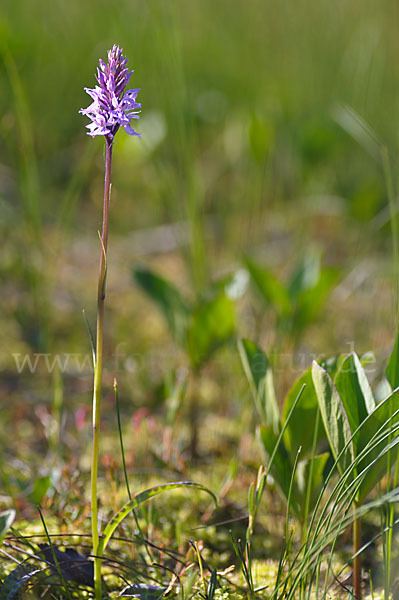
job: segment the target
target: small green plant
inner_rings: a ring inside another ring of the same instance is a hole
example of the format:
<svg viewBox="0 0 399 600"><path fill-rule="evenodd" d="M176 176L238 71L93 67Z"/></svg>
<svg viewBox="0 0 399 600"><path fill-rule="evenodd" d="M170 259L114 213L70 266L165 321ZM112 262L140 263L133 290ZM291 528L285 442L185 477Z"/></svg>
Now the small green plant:
<svg viewBox="0 0 399 600"><path fill-rule="evenodd" d="M267 268L258 264L254 259L247 257L244 261L245 266L257 291L263 305L272 309L276 317L276 347L280 345L283 339L287 339L293 343L295 349L298 345L305 330L310 325L317 319L329 293L337 280L337 271L331 268L322 268L320 251L314 249L308 251L295 267L288 281L284 283Z"/></svg>
<svg viewBox="0 0 399 600"><path fill-rule="evenodd" d="M289 392L284 402L281 415L276 400L271 366L265 353L249 340L241 340L238 345L243 367L249 383L259 419L258 434L262 445L270 461L269 466L270 472L285 500L290 502L291 507L299 522L305 537L309 512L315 504L322 482L324 469L328 458L328 452L316 454L320 440L323 435L323 426L319 423L317 403L313 388L309 383L311 374L309 370L302 376ZM303 428L303 422L309 423L309 427Z"/></svg>
<svg viewBox="0 0 399 600"><path fill-rule="evenodd" d="M398 388L377 405L365 372L357 355L353 352L342 363L333 380L322 366L314 362L312 369L312 375L322 418L331 450L336 461L337 468L344 483L350 491L350 498L356 511L360 508L369 494L384 475L390 477L392 468L397 458L397 454L391 451L391 446L398 441L392 437L399 424L399 411L396 406L399 394ZM353 549L354 593L357 598L361 598L361 516L353 521ZM389 363L387 373L391 385L396 384L398 375L397 348L395 344L394 354Z"/></svg>
<svg viewBox="0 0 399 600"><path fill-rule="evenodd" d="M214 352L231 339L235 331L235 316L234 303L229 296L229 285L231 281L224 281L216 283L207 294L196 302L192 302L183 296L173 284L157 274L148 269L142 267L134 269L133 274L136 282L158 307L164 317L170 332L176 343L183 349L190 366L192 376L195 380L204 366L212 356ZM199 414L198 399L192 396L190 407L191 433L191 455L196 456L198 452L198 422Z"/></svg>
<svg viewBox="0 0 399 600"><path fill-rule="evenodd" d="M387 495L397 486L398 474L395 470L393 482L389 483L392 469L397 459L395 447L399 440L395 434L399 428L399 410L396 406L398 400L399 368L398 364L399 344L397 336L386 374L392 391L382 402L376 402L363 365L367 360L362 361L355 353L313 364L297 381L287 395L280 415L275 396L271 366L265 354L252 342L243 339L239 343L240 355L251 389L260 422L258 433L269 460L267 470L271 474L287 503L287 525L290 509L301 526L304 557L320 535L321 527L329 529L335 519L330 521L325 509L332 503L337 514L343 514L342 523L347 523L346 518L350 505L354 508L351 522L353 529L353 585L355 597L361 598L361 521L363 506L368 495L386 475L388 483ZM259 503L258 487L263 492L264 480L258 478L258 485L250 487L250 524ZM385 551L390 554L390 534L394 519L392 505L390 501L382 504L388 507ZM341 477L330 495L326 495L328 483L332 481L336 470ZM327 440L334 460L332 468L328 460L329 452L317 453ZM319 509L321 515L317 525L316 514ZM390 561L386 559L386 567L389 571ZM287 526L286 543L290 537ZM299 460L301 453L305 458ZM389 589L389 577L386 585Z"/></svg>

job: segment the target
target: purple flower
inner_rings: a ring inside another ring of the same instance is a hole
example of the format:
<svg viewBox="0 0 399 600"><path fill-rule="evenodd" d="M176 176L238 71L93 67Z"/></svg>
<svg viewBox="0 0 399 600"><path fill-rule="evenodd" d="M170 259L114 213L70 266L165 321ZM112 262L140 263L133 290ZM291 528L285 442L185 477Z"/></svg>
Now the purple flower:
<svg viewBox="0 0 399 600"><path fill-rule="evenodd" d="M132 89L124 91L133 72L126 67L127 60L122 53L122 49L115 45L108 52L108 64L100 59L96 77L98 84L94 89L84 88L93 100L92 104L79 112L89 117L92 122L87 126L89 135L93 137L97 135L104 135L111 143L119 127L123 127L128 134L141 136L132 128L130 123L134 119L139 119L141 104L136 101L136 97L140 89Z"/></svg>

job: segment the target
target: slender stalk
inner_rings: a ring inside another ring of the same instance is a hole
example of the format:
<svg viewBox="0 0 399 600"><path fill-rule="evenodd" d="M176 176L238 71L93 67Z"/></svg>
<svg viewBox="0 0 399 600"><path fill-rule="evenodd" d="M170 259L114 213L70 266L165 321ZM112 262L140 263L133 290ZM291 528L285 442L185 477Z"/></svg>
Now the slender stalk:
<svg viewBox="0 0 399 600"><path fill-rule="evenodd" d="M100 417L100 411L103 351L103 326L107 264L106 260L108 239L108 228L111 182L112 139L106 138L105 176L104 189L103 220L102 228L98 283L96 341L96 349L94 375L93 410L93 436L91 482L91 491L92 537L93 553L95 557L94 570L95 594L96 600L101 600L102 594L101 571L101 558L97 557L99 542L99 533L97 487L99 455Z"/></svg>

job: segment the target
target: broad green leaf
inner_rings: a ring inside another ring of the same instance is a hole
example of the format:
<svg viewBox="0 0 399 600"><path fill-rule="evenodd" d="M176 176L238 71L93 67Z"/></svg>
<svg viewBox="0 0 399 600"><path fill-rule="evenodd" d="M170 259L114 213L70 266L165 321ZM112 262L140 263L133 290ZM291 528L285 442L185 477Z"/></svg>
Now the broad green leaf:
<svg viewBox="0 0 399 600"><path fill-rule="evenodd" d="M319 410L316 392L314 387L311 368L309 368L294 384L289 391L285 399L282 412L282 422L284 424L303 386L305 386L298 402L297 403L284 435L284 442L290 454L295 456L299 448L302 447L302 452L305 456L311 451L313 442L313 430L316 419L317 411ZM325 436L324 427L322 423L319 424L318 441Z"/></svg>
<svg viewBox="0 0 399 600"><path fill-rule="evenodd" d="M133 271L134 279L144 292L155 302L165 318L170 330L171 334L180 345L185 345L185 340L189 308L185 300L175 286L160 276L145 268L136 268Z"/></svg>
<svg viewBox="0 0 399 600"><path fill-rule="evenodd" d="M273 430L274 434L278 434L280 427L280 416L275 394L272 370L269 362L265 353L251 341L246 339L238 341L238 347L244 371L248 380L257 410L262 423L268 425ZM300 390L298 388L297 396Z"/></svg>
<svg viewBox="0 0 399 600"><path fill-rule="evenodd" d="M266 304L273 306L279 315L284 316L291 312L291 302L286 289L272 273L263 267L260 266L250 258L246 258L244 261L253 282Z"/></svg>
<svg viewBox="0 0 399 600"><path fill-rule="evenodd" d="M317 501L323 481L323 472L329 456L328 452L310 458L299 461L297 469L297 480L298 490L301 496L301 503L302 511L304 511L307 491L309 483L309 478L311 474L310 489L310 497L309 508L312 509Z"/></svg>
<svg viewBox="0 0 399 600"><path fill-rule="evenodd" d="M394 346L392 352L390 356L386 370L386 376L390 385L393 390L399 387L399 331L397 331L395 335Z"/></svg>
<svg viewBox="0 0 399 600"><path fill-rule="evenodd" d="M348 420L352 435L365 419L375 408L375 403L372 391L363 368L358 357L355 353L350 353L342 363L334 381L335 385L343 404ZM357 446L363 447L364 444L361 439L362 435L362 429L353 439L354 453L357 454Z"/></svg>
<svg viewBox="0 0 399 600"><path fill-rule="evenodd" d="M282 425L284 425L292 407L296 401L301 390L303 388L302 393L296 405L293 413L284 435L284 441L289 453L295 455L300 447L302 448L302 455L306 457L312 450L314 427L319 406L312 376L312 367L309 367L299 378L290 389L284 401L282 412ZM339 356L333 356L321 361L320 365L328 372L331 377L335 376L339 363ZM319 423L316 444L316 448L323 440L327 439L323 423L320 419Z"/></svg>
<svg viewBox="0 0 399 600"><path fill-rule="evenodd" d="M342 355L334 355L321 360L320 360L318 364L327 371L332 379L334 379L336 374L338 371L343 359Z"/></svg>
<svg viewBox="0 0 399 600"><path fill-rule="evenodd" d="M319 365L313 361L312 372L313 380L325 429L329 442L331 450L341 472L342 473L352 464L354 456L354 451L351 439L351 432L348 419L341 398L328 373Z"/></svg>
<svg viewBox="0 0 399 600"><path fill-rule="evenodd" d="M288 453L284 445L283 440L281 440L274 455L273 462L271 466L270 471L278 487L286 500L289 495L293 466ZM259 428L260 438L267 456L270 458L275 450L278 437L268 425L261 425ZM291 495L292 501L292 505L296 513L300 513L299 497L296 484L294 480L294 487Z"/></svg>
<svg viewBox="0 0 399 600"><path fill-rule="evenodd" d="M13 523L15 519L16 513L15 509L10 508L0 513L0 546L4 539Z"/></svg>
<svg viewBox="0 0 399 600"><path fill-rule="evenodd" d="M187 350L191 361L194 367L199 367L207 361L213 352L229 340L235 332L235 315L234 306L230 299L223 293L199 305L190 315L187 330Z"/></svg>
<svg viewBox="0 0 399 600"><path fill-rule="evenodd" d="M202 485L191 481L184 481L182 482L175 482L161 485L150 488L136 495L115 514L107 524L105 528L98 548L97 555L102 556L114 532L119 525L131 511L141 504L158 495L166 491L170 491L179 488L194 488L207 493L210 494L216 504L216 497L209 489Z"/></svg>

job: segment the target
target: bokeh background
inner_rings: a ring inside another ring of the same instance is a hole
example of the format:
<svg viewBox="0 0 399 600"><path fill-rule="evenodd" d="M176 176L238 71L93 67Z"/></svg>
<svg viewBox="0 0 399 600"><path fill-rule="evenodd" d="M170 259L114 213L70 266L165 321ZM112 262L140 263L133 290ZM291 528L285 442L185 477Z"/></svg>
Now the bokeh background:
<svg viewBox="0 0 399 600"><path fill-rule="evenodd" d="M41 358L32 374L26 367L19 374L15 356L62 355L90 356L90 342L82 309L94 327L103 181L103 140L86 136L86 119L77 112L91 102L83 87L93 87L98 61L115 42L122 46L133 69L132 87L141 87L142 117L136 124L142 140L118 133L114 151L106 330L105 410L113 410L112 379L118 376L122 406L128 415L161 411L166 380L179 368L189 368L186 354L177 346L157 309L134 283L131 269L144 264L174 283L186 297L200 302L214 282L238 272L245 289L236 303L236 334L253 338L268 352L277 347L285 361L277 376L277 388L282 394L315 355L375 351L376 359L370 376L377 378L392 344L395 321L395 280L387 186L391 169L394 195L397 181L399 72L398 3L394 0L299 0L295 2L204 0L98 0L94 2L51 0L3 0L0 10L0 226L1 234L0 403L19 410L3 420L3 429L12 423L19 443L45 426L59 381ZM332 282L300 336L277 335L278 309L259 298L245 271L248 256L285 283L300 260L317 256L317 269L335 273ZM203 407L213 416L240 415L248 394L233 340L212 357L197 384ZM89 444L91 375L87 362L84 370L70 366L61 375L67 417ZM66 439L72 450L78 442Z"/></svg>

